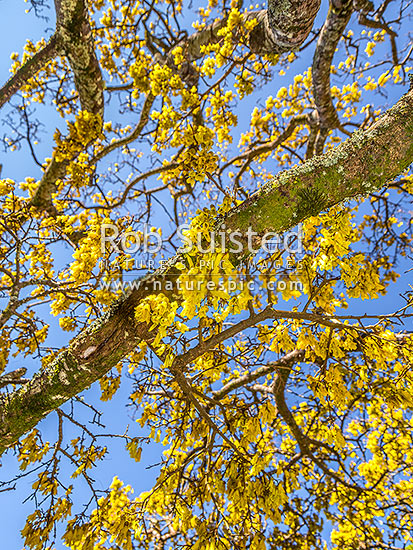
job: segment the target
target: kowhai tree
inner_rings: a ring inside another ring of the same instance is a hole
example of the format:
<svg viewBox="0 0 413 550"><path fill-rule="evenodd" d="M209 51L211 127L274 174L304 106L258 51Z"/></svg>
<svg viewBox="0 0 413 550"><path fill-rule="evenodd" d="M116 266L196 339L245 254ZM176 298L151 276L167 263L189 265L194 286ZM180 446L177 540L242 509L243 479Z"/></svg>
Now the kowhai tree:
<svg viewBox="0 0 413 550"><path fill-rule="evenodd" d="M412 251L413 94L408 77L412 54L410 1L331 0L268 0L268 5L252 6L233 0L54 0L55 30L36 44L28 40L21 53L13 53L10 79L0 89L0 105L4 122L3 149L28 151L32 170L22 182L9 173L6 158L0 180L0 451L16 458L16 471L3 473L2 491L14 488L22 476L33 476L34 508L21 530L25 548L226 549L408 548L413 543L412 286L408 283ZM101 464L120 440L131 463L142 461L153 446L157 455L157 476L151 491L131 495L135 479L143 472L139 463L133 479L123 479L123 460L117 474L106 489L95 481ZM125 429L116 433L103 425L111 404L96 401L96 391L81 393L100 384L100 401L109 402L123 386L131 389L123 417ZM49 140L49 158L39 158L37 145L48 116L62 118ZM236 235L241 246L211 246L213 234ZM152 242L162 236L162 249L132 246L149 232ZM199 248L183 250L179 239L183 223L186 239L199 239ZM47 13L44 1L32 0L30 6L41 18ZM47 414L56 418L56 430L39 423Z"/></svg>

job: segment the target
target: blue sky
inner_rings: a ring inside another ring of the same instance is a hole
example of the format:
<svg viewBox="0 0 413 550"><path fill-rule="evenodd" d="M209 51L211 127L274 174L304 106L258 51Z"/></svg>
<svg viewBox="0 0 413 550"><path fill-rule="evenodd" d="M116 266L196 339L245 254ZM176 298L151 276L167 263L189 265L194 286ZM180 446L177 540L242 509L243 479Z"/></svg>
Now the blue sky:
<svg viewBox="0 0 413 550"><path fill-rule="evenodd" d="M36 17L33 12L26 14L27 4L20 0L1 0L0 6L3 16L0 20L1 52L0 61L0 79L2 83L9 78L10 56L13 51L21 52L27 38L36 42L43 36L49 37L51 33L44 33L45 27L52 27L54 14L53 10L45 10L45 14L50 15L50 21L46 22ZM159 462L162 445L151 444L149 452L144 452L140 463L136 464L124 449L124 444L112 439L110 457L99 466L99 474L96 478L98 488L105 490L115 475L136 487L136 492L150 489L156 476L156 468L147 471L146 467ZM19 480L14 491L0 492L0 525L1 547L11 550L20 550L23 546L20 531L23 527L27 516L34 508L32 501L22 503L32 491L33 474ZM132 384L130 380L125 377L120 390L110 403L100 403L105 411L103 421L111 433L124 433L125 427L129 423L129 434L135 436L145 435L144 431L130 417L130 412L125 408ZM34 165L27 147L23 146L21 150L11 154L4 155L4 151L0 151L0 161L3 165L2 177L9 177L15 180L22 180L27 176L40 177L40 168L37 175L33 170ZM0 480L3 481L19 475L16 458L10 452L2 456L2 466L0 470ZM53 439L57 426L57 416L51 413L40 425L45 441ZM41 111L40 118L46 123L47 129L53 132L54 127L62 121L50 109L45 117ZM50 155L51 139L45 139L37 147L36 151L40 159ZM85 395L85 399L99 404L100 389L96 383ZM79 506L89 499L87 491L80 480L80 489L77 497ZM53 334L53 346L65 345L66 341L56 341L56 335L63 333L59 330ZM10 363L10 368L16 368L22 364L19 358ZM59 541L55 548L65 548ZM66 435L70 438L69 426ZM4 127L0 127L1 134Z"/></svg>
<svg viewBox="0 0 413 550"><path fill-rule="evenodd" d="M1 51L0 64L0 79L3 83L9 76L10 54L15 51L21 52L26 39L36 41L43 36L50 36L54 24L53 9L43 12L50 17L49 22L36 18L33 12L25 14L28 4L20 0L0 0L3 16L0 20ZM103 490L109 485L114 475L118 475L124 482L132 485L137 493L150 488L156 476L157 468L147 469L151 464L159 462L162 445L152 444L144 449L141 462L137 464L130 460L123 448L123 444L116 440L111 440L111 449L110 456L104 460L94 475L98 486ZM33 502L22 503L31 491L34 476L26 476L16 484L16 490L0 493L0 531L3 547L13 550L21 550L22 543L19 531L23 527L26 516L33 511ZM97 384L85 393L85 399L97 404L103 412L102 420L110 433L122 433L129 422L129 435L143 436L147 433L139 427L130 416L130 411L125 407L132 385L132 381L125 376L120 390L110 403L99 403L100 390ZM15 180L21 180L28 176L40 176L40 170L34 166L27 147L23 146L21 150L6 156L0 151L0 161L3 165L2 177L9 177ZM38 157L42 160L45 156L50 156L51 144L50 138L56 125L62 124L62 120L49 110L42 107L38 110L40 118L47 123L45 129L45 139L37 148ZM392 292L380 299L380 311L394 311L402 303L398 293L406 289L411 277L407 272L392 288ZM0 471L0 479L5 480L18 475L15 457L9 453L2 457L2 467ZM295 64L285 77L278 77L273 89L288 84L296 72L304 70L310 62L310 58L303 57L302 61ZM51 414L40 425L45 440L52 440L56 432L57 419L55 414ZM359 313L378 311L378 301L358 303L357 309ZM80 506L88 497L86 488L79 487L77 494L78 502ZM248 123L250 115L245 102L243 112L239 113L240 123ZM394 101L405 91L400 87L394 87L389 103ZM325 0L317 21L322 21L326 6ZM65 345L65 341L54 340L53 346ZM20 360L15 362L10 368L21 366ZM406 259L405 272L411 266ZM268 91L268 85L262 93L264 98ZM64 548L58 541L55 548ZM253 108L255 99L251 99L250 107ZM110 108L107 117L110 119Z"/></svg>

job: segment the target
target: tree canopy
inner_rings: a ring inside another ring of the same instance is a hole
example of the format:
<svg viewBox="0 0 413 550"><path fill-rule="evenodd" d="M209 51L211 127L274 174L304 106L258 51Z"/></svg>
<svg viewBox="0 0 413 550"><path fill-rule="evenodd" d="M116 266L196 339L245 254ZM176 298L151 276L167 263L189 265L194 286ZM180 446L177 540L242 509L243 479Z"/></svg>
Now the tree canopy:
<svg viewBox="0 0 413 550"><path fill-rule="evenodd" d="M411 284L413 163L413 88L408 77L412 67L411 2L356 0L268 0L268 6L223 0L55 0L52 31L50 6L42 0L30 0L29 5L45 23L45 38L34 44L29 38L20 53L12 53L11 77L0 89L5 155L0 182L0 452L15 456L15 470L3 473L2 491L13 489L26 475L32 480L33 510L21 529L25 549L146 549L240 550L413 548L412 336L413 288ZM109 487L99 484L99 469L120 441L126 452ZM141 462L152 448L157 449L156 480L152 488L142 493L136 479L146 474ZM28 176L21 181L9 173L7 161L17 149L26 154ZM124 427L116 433L105 427L105 411ZM111 406L111 400L127 387L124 410ZM127 480L123 476L126 459L138 474ZM56 417L56 430L39 423L48 415ZM45 159L38 155L40 141L51 150Z"/></svg>

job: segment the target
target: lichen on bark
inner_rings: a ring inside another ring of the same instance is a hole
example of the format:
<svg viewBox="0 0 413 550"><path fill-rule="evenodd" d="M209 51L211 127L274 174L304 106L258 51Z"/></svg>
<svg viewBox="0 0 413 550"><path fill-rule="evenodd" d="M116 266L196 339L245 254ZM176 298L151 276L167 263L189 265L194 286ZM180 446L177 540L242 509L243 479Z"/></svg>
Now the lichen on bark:
<svg viewBox="0 0 413 550"><path fill-rule="evenodd" d="M375 191L400 174L413 162L413 89L406 94L369 129L357 131L346 141L325 155L316 157L287 171L282 172L266 184L256 193L220 219L220 226L225 225L227 231L240 230L244 235L249 227L261 235L267 231L280 232L292 227L309 215L313 215L344 200ZM179 258L174 258L165 266L140 281L140 286L118 300L106 314L74 339L67 350L63 351L46 369L39 371L27 385L2 398L0 406L0 451L13 444L27 431L34 427L40 419L100 378L132 351L141 340L152 342L157 334L146 323L137 321L134 314L137 305L151 293L151 287L156 280L166 287L174 289L178 276L177 269L173 266ZM323 201L307 203L312 192L317 196L323 195Z"/></svg>

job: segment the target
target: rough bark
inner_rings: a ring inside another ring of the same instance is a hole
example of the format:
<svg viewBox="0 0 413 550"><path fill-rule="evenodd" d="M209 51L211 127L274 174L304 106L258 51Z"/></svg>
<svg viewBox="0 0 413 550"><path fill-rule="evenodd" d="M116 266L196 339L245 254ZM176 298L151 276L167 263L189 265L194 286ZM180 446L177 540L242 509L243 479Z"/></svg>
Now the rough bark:
<svg viewBox="0 0 413 550"><path fill-rule="evenodd" d="M82 109L100 115L103 123L104 105L103 80L96 54L85 0L55 0L57 25L55 38L51 42L53 46L57 41L67 57L74 75L75 85ZM250 48L257 53L281 53L297 49L309 34L320 5L320 0L269 0L268 9L249 13L244 16L244 21L257 18L258 24L249 35ZM186 62L181 70L183 79L193 86L199 76L194 73L191 61L202 56L201 48L204 44L218 42L221 38L217 32L228 22L225 18L214 23L205 29L192 35L180 44L184 47ZM60 162L52 158L40 182L30 205L54 215L55 211L51 201L52 194L57 190L56 182L64 177L70 159ZM57 49L48 45L23 67L13 82L9 81L4 87L5 102L23 85L25 80L41 69L44 63L55 55ZM165 62L173 61L167 55Z"/></svg>
<svg viewBox="0 0 413 550"><path fill-rule="evenodd" d="M65 54L73 71L75 84L82 110L99 115L102 123L104 114L104 82L96 54L94 44L87 6L84 0L55 0L56 18L56 31L52 38L46 46L23 65L20 69L0 90L0 107L11 98L13 94L41 69L47 62L60 52ZM45 211L52 215L56 213L51 201L52 194L57 190L57 181L65 176L67 167L71 159L58 161L53 157L46 169L30 205Z"/></svg>
<svg viewBox="0 0 413 550"><path fill-rule="evenodd" d="M87 111L100 116L101 123L103 123L104 110L103 79L97 58L86 4L84 0L55 0L57 23L57 32L61 46L66 55L73 72L75 84L82 110ZM47 212L52 215L56 213L51 201L52 195L57 189L57 180L64 178L68 165L72 159L66 159L58 162L54 156L45 171L30 205Z"/></svg>
<svg viewBox="0 0 413 550"><path fill-rule="evenodd" d="M47 45L23 66L0 90L0 107L7 102L20 87L58 53L57 45L60 44L69 61L74 74L75 86L78 93L82 109L103 115L103 80L96 54L85 0L55 0L57 25L56 32ZM315 18L319 9L321 0L268 0L268 10L252 11L243 16L244 22L257 18L258 24L249 35L249 43L252 50L257 53L284 53L298 48L304 41L311 30ZM183 40L179 45L183 46L189 62L202 56L201 46L218 42L221 38L217 32L227 24L227 18L223 18Z"/></svg>
<svg viewBox="0 0 413 550"><path fill-rule="evenodd" d="M57 23L57 31L59 35L66 55L74 74L75 86L78 93L82 110L100 115L103 121L104 98L103 93L104 83L95 50L87 6L85 0L55 0L55 4Z"/></svg>
<svg viewBox="0 0 413 550"><path fill-rule="evenodd" d="M251 33L249 39L250 49L256 53L283 53L289 51L293 51L299 48L307 37L311 30L315 18L320 6L320 0L269 0L267 10L262 10L257 16L258 24Z"/></svg>
<svg viewBox="0 0 413 550"><path fill-rule="evenodd" d="M365 18L365 14L372 10L374 6L370 0L330 0L329 10L317 42L312 65L312 74L313 94L318 120L318 136L313 132L314 143L310 144L307 158L311 157L314 148L317 155L321 153L326 139L330 130L339 128L345 133L349 134L342 126L333 103L330 81L332 61L337 47L354 11L360 12L360 18Z"/></svg>
<svg viewBox="0 0 413 550"><path fill-rule="evenodd" d="M67 167L69 164L69 159L62 161L58 161L53 157L46 169L33 197L29 204L37 209L47 212L53 216L57 214L57 211L52 202L52 195L57 191L57 181L65 176Z"/></svg>
<svg viewBox="0 0 413 550"><path fill-rule="evenodd" d="M377 190L405 170L413 160L413 90L410 90L369 129L356 131L347 141L325 155L314 158L290 170L282 172L251 197L216 223L221 227L225 224L228 231L239 230L245 235L249 227L258 234L255 240L258 247L262 234L268 231L280 232L294 226L300 221L346 199ZM77 336L68 347L44 369L38 372L28 384L7 396L3 396L0 406L0 451L15 443L19 437L32 428L50 412L100 378L129 353L133 350L140 340L152 341L156 335L145 323L135 319L134 313L136 307L144 297L151 293L154 281L158 281L172 293L179 273L173 265L182 258L175 257L166 266L141 280L141 285L138 289L132 290L113 305L109 312Z"/></svg>
<svg viewBox="0 0 413 550"><path fill-rule="evenodd" d="M230 232L237 229L245 233L254 218L254 230L260 235L268 231L284 231L304 219L343 201L359 195L367 195L377 190L408 167L413 160L413 115L410 111L413 106L413 92L411 89L368 130L358 130L347 140L325 155L315 157L302 164L287 171L282 172L269 182L257 193L249 198L227 216L225 223Z"/></svg>
<svg viewBox="0 0 413 550"><path fill-rule="evenodd" d="M319 117L320 125L322 129L334 129L340 127L340 122L331 97L330 76L331 66L334 54L340 39L351 17L353 10L353 0L331 0L327 17L319 36L314 54L312 68L313 94Z"/></svg>
<svg viewBox="0 0 413 550"><path fill-rule="evenodd" d="M322 0L268 0L268 9L248 12L243 17L243 23L255 19L259 22L248 36L249 45L252 51L259 54L282 53L289 52L298 48L304 41L310 32ZM219 31L227 24L227 18L223 18L183 40L179 45L184 48L186 58L190 61L200 58L203 54L202 46L219 42L221 38Z"/></svg>
<svg viewBox="0 0 413 550"><path fill-rule="evenodd" d="M55 33L43 49L38 52L21 67L14 76L9 79L0 90L0 108L31 78L59 53L64 52L73 71L76 89L79 95L81 108L95 114L100 114L103 120L104 99L103 94L103 80L96 54L94 44L87 7L85 0L55 0L56 18L57 22Z"/></svg>
<svg viewBox="0 0 413 550"><path fill-rule="evenodd" d="M243 15L241 26L248 21L255 19L259 22L249 34L248 43L251 50L258 54L281 53L293 51L300 47L310 32L315 18L319 9L321 0L307 0L303 1L291 0L268 0L268 10L252 11ZM222 38L218 32L227 24L227 17L214 22L205 28L193 34L181 41L178 45L183 48L185 61L178 72L175 66L173 53L169 52L166 56L162 56L154 49L154 60L161 64L165 63L178 73L184 82L190 87L197 86L199 75L192 62L203 56L203 45L218 43ZM131 142L142 132L142 121L146 121L151 106L154 100L153 96L149 95L144 105L139 123L130 135L112 143L96 156L93 161L99 160L115 148ZM240 28L236 28L235 34L239 35ZM233 38L238 41L238 35Z"/></svg>

